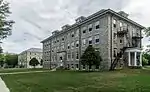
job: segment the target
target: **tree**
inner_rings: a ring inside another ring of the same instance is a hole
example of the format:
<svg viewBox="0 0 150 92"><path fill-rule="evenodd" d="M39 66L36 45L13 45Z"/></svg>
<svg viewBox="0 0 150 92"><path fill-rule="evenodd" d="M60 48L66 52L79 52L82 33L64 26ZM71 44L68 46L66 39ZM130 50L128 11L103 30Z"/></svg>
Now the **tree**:
<svg viewBox="0 0 150 92"><path fill-rule="evenodd" d="M40 64L42 67L43 63L43 59L41 59Z"/></svg>
<svg viewBox="0 0 150 92"><path fill-rule="evenodd" d="M35 69L35 65L36 67L39 63L37 59L36 58L32 58L29 62L29 65L33 66Z"/></svg>
<svg viewBox="0 0 150 92"><path fill-rule="evenodd" d="M0 40L4 39L5 38L10 35L11 35L11 32L12 26L14 23L14 21L12 20L8 20L8 18L11 13L9 10L9 3L5 2L7 1L1 0L0 1Z"/></svg>
<svg viewBox="0 0 150 92"><path fill-rule="evenodd" d="M0 67L3 67L4 61L4 55L2 54L0 54Z"/></svg>
<svg viewBox="0 0 150 92"><path fill-rule="evenodd" d="M93 45L89 45L86 49L81 57L81 60L80 61L82 65L88 65L90 69L92 65L99 66L100 65L100 61L102 61L102 59L100 55L100 52L95 50L96 49L91 46Z"/></svg>
<svg viewBox="0 0 150 92"><path fill-rule="evenodd" d="M148 28L145 28L144 32L147 37L150 36L150 27L146 27Z"/></svg>
<svg viewBox="0 0 150 92"><path fill-rule="evenodd" d="M7 67L13 68L18 65L18 55L14 55L8 54L5 56L5 63L9 66Z"/></svg>

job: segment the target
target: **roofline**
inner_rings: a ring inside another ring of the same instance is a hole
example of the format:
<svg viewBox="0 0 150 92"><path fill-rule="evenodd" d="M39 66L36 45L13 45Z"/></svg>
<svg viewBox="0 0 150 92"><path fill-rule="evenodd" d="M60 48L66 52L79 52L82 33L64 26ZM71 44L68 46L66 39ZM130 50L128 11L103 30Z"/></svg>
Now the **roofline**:
<svg viewBox="0 0 150 92"><path fill-rule="evenodd" d="M142 29L146 28L145 27L141 25L126 17L122 16L116 12L110 9L105 9L107 10L101 11L101 10L87 17L87 19L86 19L80 23L76 24L78 23L75 23L69 27L69 28L64 31L61 31L57 34L53 36L53 35L47 38L40 42L41 43L42 43L52 38L53 37L55 37L61 34L62 33L66 32L80 25L84 24L84 23L89 21L94 18L96 18L105 14L110 13L111 13L127 21L128 21L133 24L138 26Z"/></svg>

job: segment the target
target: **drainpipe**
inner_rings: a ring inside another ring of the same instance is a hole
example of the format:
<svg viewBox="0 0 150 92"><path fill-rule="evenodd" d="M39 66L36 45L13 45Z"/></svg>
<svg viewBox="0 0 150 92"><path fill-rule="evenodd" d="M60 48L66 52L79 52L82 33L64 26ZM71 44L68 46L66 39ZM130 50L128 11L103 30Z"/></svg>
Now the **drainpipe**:
<svg viewBox="0 0 150 92"><path fill-rule="evenodd" d="M81 43L82 45L81 40L81 29L80 25L78 25L79 31L79 70L81 70L81 64L80 60L81 56Z"/></svg>
<svg viewBox="0 0 150 92"><path fill-rule="evenodd" d="M111 39L110 44L110 53L111 61L111 65L112 65L113 61L112 63L112 15L111 13L110 20L110 39L111 37L110 41ZM110 66L110 67L111 67L111 66Z"/></svg>

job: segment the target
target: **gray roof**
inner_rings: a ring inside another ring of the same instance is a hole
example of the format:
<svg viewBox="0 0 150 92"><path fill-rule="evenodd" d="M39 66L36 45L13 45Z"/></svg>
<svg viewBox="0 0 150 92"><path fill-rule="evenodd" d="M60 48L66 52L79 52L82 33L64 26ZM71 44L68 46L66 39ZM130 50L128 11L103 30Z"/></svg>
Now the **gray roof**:
<svg viewBox="0 0 150 92"><path fill-rule="evenodd" d="M32 48L28 49L20 53L29 52L42 52L42 49L40 48Z"/></svg>
<svg viewBox="0 0 150 92"><path fill-rule="evenodd" d="M40 48L31 48L25 51L36 52L42 52L42 49Z"/></svg>
<svg viewBox="0 0 150 92"><path fill-rule="evenodd" d="M146 28L141 25L137 23L126 17L122 16L118 13L110 9L103 9L87 17L86 18L85 20L80 23L76 23L72 25L67 29L65 31L71 30L73 28L79 26L77 25L82 25L84 23L93 19L93 18L101 16L105 14L110 13L115 15L133 24L138 26L143 29ZM64 33L64 31L60 31L58 34L54 35L51 36L47 38L40 42L42 43L48 40L61 34L62 33Z"/></svg>

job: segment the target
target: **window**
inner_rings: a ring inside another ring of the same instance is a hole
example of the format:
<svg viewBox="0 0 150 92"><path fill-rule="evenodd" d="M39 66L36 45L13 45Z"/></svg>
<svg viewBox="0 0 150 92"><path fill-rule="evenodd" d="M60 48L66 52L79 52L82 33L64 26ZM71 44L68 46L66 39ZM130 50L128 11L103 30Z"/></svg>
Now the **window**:
<svg viewBox="0 0 150 92"><path fill-rule="evenodd" d="M71 43L71 47L73 50L74 46L74 42Z"/></svg>
<svg viewBox="0 0 150 92"><path fill-rule="evenodd" d="M31 56L31 51L30 54Z"/></svg>
<svg viewBox="0 0 150 92"><path fill-rule="evenodd" d="M71 36L74 37L74 32L72 32Z"/></svg>
<svg viewBox="0 0 150 92"><path fill-rule="evenodd" d="M67 48L70 49L70 45L69 43Z"/></svg>
<svg viewBox="0 0 150 92"><path fill-rule="evenodd" d="M89 32L93 31L92 30L92 25L91 23L88 27Z"/></svg>
<svg viewBox="0 0 150 92"><path fill-rule="evenodd" d="M61 47L61 49L64 49L65 45L64 47L64 43Z"/></svg>
<svg viewBox="0 0 150 92"><path fill-rule="evenodd" d="M85 45L86 43L86 39L82 39L82 44Z"/></svg>
<svg viewBox="0 0 150 92"><path fill-rule="evenodd" d="M119 25L120 25L120 31L123 25L121 21Z"/></svg>
<svg viewBox="0 0 150 92"><path fill-rule="evenodd" d="M116 20L114 18L113 23L113 27L116 28Z"/></svg>
<svg viewBox="0 0 150 92"><path fill-rule="evenodd" d="M114 38L112 39L116 39L117 35L118 34L114 33Z"/></svg>
<svg viewBox="0 0 150 92"><path fill-rule="evenodd" d="M59 42L59 40L56 41Z"/></svg>
<svg viewBox="0 0 150 92"><path fill-rule="evenodd" d="M64 38L62 38L62 41L64 41Z"/></svg>
<svg viewBox="0 0 150 92"><path fill-rule="evenodd" d="M76 59L79 59L79 54L80 53L76 52Z"/></svg>
<svg viewBox="0 0 150 92"><path fill-rule="evenodd" d="M80 65L76 64L76 68L79 68L79 66Z"/></svg>
<svg viewBox="0 0 150 92"><path fill-rule="evenodd" d="M83 33L86 33L86 30L83 30Z"/></svg>
<svg viewBox="0 0 150 92"><path fill-rule="evenodd" d="M76 33L76 37L80 36L79 35L79 30L77 30Z"/></svg>
<svg viewBox="0 0 150 92"><path fill-rule="evenodd" d="M114 57L118 56L116 54L116 50L114 50Z"/></svg>
<svg viewBox="0 0 150 92"><path fill-rule="evenodd" d="M99 35L96 35L95 38L95 43L99 43Z"/></svg>
<svg viewBox="0 0 150 92"><path fill-rule="evenodd" d="M122 40L120 38L120 43L122 43Z"/></svg>
<svg viewBox="0 0 150 92"><path fill-rule="evenodd" d="M92 42L92 37L90 37L89 39L89 43L91 46Z"/></svg>
<svg viewBox="0 0 150 92"><path fill-rule="evenodd" d="M72 52L72 59L74 59L74 52Z"/></svg>
<svg viewBox="0 0 150 92"><path fill-rule="evenodd" d="M98 29L100 28L99 22L98 20L95 24L95 28Z"/></svg>
<svg viewBox="0 0 150 92"><path fill-rule="evenodd" d="M76 42L76 47L79 47L79 41Z"/></svg>
<svg viewBox="0 0 150 92"><path fill-rule="evenodd" d="M67 56L68 56L68 58L69 60L71 56L69 52Z"/></svg>

